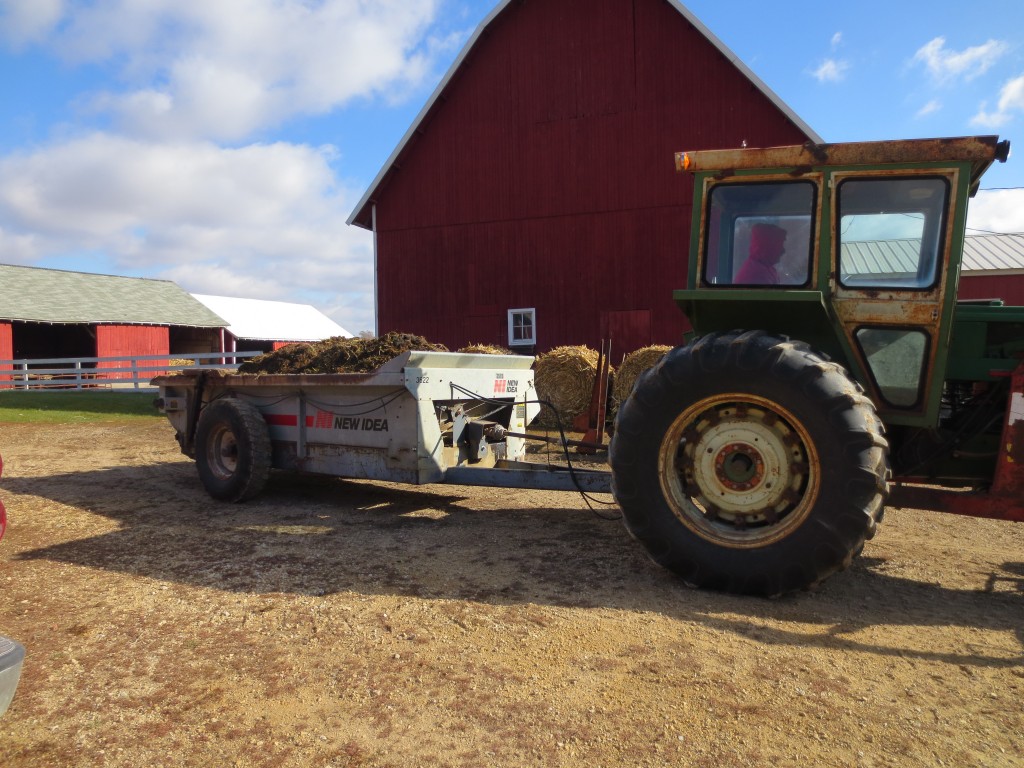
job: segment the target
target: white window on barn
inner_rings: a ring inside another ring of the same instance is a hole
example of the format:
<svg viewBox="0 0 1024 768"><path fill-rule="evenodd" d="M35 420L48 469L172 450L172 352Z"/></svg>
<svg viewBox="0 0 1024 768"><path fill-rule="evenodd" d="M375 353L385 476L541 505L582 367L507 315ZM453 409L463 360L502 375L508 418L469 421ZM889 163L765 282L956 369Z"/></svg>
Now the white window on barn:
<svg viewBox="0 0 1024 768"><path fill-rule="evenodd" d="M520 308L508 310L508 340L509 346L531 346L536 344L535 308Z"/></svg>

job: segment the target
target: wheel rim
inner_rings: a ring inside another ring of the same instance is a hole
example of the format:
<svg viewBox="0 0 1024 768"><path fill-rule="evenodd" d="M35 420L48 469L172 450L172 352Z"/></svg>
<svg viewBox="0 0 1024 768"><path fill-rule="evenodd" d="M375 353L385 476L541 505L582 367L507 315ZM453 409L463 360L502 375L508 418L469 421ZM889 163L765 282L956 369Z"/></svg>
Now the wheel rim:
<svg viewBox="0 0 1024 768"><path fill-rule="evenodd" d="M238 468L238 444L235 434L224 424L216 426L211 432L207 444L207 463L214 476L221 480L230 479L236 472Z"/></svg>
<svg viewBox="0 0 1024 768"><path fill-rule="evenodd" d="M753 395L726 394L701 400L681 413L673 422L660 445L659 468L663 492L677 518L702 538L732 548L759 548L786 537L801 525L813 507L819 490L820 468L817 452L805 428L794 415L774 402Z"/></svg>

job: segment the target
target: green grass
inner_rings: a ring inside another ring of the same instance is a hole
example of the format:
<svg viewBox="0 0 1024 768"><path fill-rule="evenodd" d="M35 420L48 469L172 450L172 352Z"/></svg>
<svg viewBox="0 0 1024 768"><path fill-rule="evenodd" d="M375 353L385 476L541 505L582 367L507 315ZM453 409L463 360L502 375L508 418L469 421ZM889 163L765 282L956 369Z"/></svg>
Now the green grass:
<svg viewBox="0 0 1024 768"><path fill-rule="evenodd" d="M145 393L100 391L88 392L40 392L0 391L0 422L13 423L79 423L96 421L127 420L162 417L153 404L156 394L152 392Z"/></svg>

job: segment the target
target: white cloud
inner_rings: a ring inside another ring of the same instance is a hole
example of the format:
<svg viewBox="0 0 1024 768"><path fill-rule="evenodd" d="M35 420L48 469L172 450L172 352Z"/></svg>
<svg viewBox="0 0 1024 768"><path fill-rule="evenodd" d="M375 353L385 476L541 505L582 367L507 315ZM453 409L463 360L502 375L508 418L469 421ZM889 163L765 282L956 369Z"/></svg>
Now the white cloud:
<svg viewBox="0 0 1024 768"><path fill-rule="evenodd" d="M0 227L0 253L3 259L3 263L9 264L30 265L34 261L39 250L36 237L30 233L15 234Z"/></svg>
<svg viewBox="0 0 1024 768"><path fill-rule="evenodd" d="M987 102L982 102L977 113L970 120L970 125L978 128L987 129L997 129L1006 125L1011 119L1010 115L1002 111L990 112L987 111Z"/></svg>
<svg viewBox="0 0 1024 768"><path fill-rule="evenodd" d="M40 41L50 34L63 15L63 0L0 0L0 39L16 49Z"/></svg>
<svg viewBox="0 0 1024 768"><path fill-rule="evenodd" d="M968 213L967 226L971 235L971 229L986 232L1011 233L1024 233L1024 190L1020 189L980 191L970 203Z"/></svg>
<svg viewBox="0 0 1024 768"><path fill-rule="evenodd" d="M844 79L850 65L846 61L831 59L826 59L812 74L820 83L830 82L838 82Z"/></svg>
<svg viewBox="0 0 1024 768"><path fill-rule="evenodd" d="M942 109L942 103L938 100L935 99L931 100L917 111L916 117L921 118L937 112Z"/></svg>
<svg viewBox="0 0 1024 768"><path fill-rule="evenodd" d="M1007 82L1001 89L997 112L987 112L987 102L982 102L977 113L971 120L971 125L993 129L1002 127L1012 121L1014 112L1024 111L1024 74Z"/></svg>
<svg viewBox="0 0 1024 768"><path fill-rule="evenodd" d="M842 32L836 32L831 39L831 46L832 50L836 50L840 46L842 42Z"/></svg>
<svg viewBox="0 0 1024 768"><path fill-rule="evenodd" d="M1004 84L1001 91L999 105L1000 112L1006 112L1014 110L1020 111L1024 111L1024 74Z"/></svg>
<svg viewBox="0 0 1024 768"><path fill-rule="evenodd" d="M958 52L946 48L946 39L940 36L935 38L920 48L913 57L914 63L922 63L935 81L939 83L946 83L962 78L968 82L983 74L991 68L999 58L1010 49L1004 41L990 40L981 45L967 48Z"/></svg>
<svg viewBox="0 0 1024 768"><path fill-rule="evenodd" d="M93 108L111 112L123 129L141 137L209 138L237 141L297 115L321 114L356 98L407 90L431 74L435 56L444 47L421 37L435 17L440 0L320 0L148 0L97 0L90 4L68 6L57 23L35 26L53 31L47 40L54 53L71 62L110 62L120 67L126 90L95 95ZM60 0L36 0L48 5Z"/></svg>
<svg viewBox="0 0 1024 768"><path fill-rule="evenodd" d="M73 67L108 77L103 85L72 97L80 118L92 117L101 130L68 124L55 129L56 143L0 157L0 249L6 262L31 264L57 261L62 267L90 269L98 255L107 270L171 278L190 291L314 303L354 333L373 326L372 238L366 231L345 226L345 220L360 192L342 187L336 174L337 150L280 143L253 143L296 117L326 114L367 97L398 103L436 76L436 63L465 40L465 31L427 36L443 0L0 0L0 41L16 49L32 45Z"/></svg>
<svg viewBox="0 0 1024 768"><path fill-rule="evenodd" d="M79 253L103 253L120 271L167 277L192 292L315 303L308 296L330 297L334 320L354 332L372 327L372 247L369 233L344 225L357 194L340 186L330 164L334 150L278 143L226 149L204 142L161 144L96 134L63 144L0 158L0 244L7 260L33 264L44 258Z"/></svg>

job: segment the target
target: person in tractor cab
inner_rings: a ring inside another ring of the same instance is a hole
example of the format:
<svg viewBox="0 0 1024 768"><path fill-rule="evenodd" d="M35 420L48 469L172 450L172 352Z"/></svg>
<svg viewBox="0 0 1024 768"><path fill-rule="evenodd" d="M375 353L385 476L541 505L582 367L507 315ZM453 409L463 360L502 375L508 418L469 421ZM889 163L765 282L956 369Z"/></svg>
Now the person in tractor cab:
<svg viewBox="0 0 1024 768"><path fill-rule="evenodd" d="M785 251L785 243L787 232L783 227L765 223L759 223L752 226L750 243L749 256L736 275L735 283L757 285L774 285L780 282L777 266Z"/></svg>

